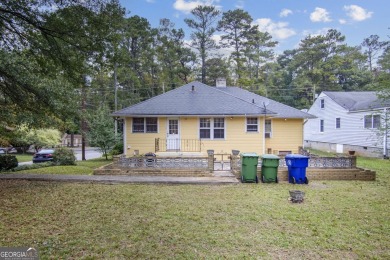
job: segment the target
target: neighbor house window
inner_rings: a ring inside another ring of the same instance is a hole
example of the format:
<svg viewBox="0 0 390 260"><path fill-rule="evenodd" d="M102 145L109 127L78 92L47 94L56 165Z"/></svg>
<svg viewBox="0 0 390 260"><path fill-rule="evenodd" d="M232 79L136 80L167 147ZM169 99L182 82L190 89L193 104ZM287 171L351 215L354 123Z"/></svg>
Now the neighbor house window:
<svg viewBox="0 0 390 260"><path fill-rule="evenodd" d="M201 139L224 139L225 137L225 119L223 118L200 118L199 131L199 135Z"/></svg>
<svg viewBox="0 0 390 260"><path fill-rule="evenodd" d="M336 129L340 129L341 127L341 118L336 118Z"/></svg>
<svg viewBox="0 0 390 260"><path fill-rule="evenodd" d="M267 138L271 138L272 130L272 121L268 119L269 120L265 120L265 137Z"/></svg>
<svg viewBox="0 0 390 260"><path fill-rule="evenodd" d="M156 118L133 118L132 131L134 133L157 133L158 131L158 119Z"/></svg>
<svg viewBox="0 0 390 260"><path fill-rule="evenodd" d="M376 129L380 128L380 115L366 115L364 118L364 127L367 128L374 128Z"/></svg>
<svg viewBox="0 0 390 260"><path fill-rule="evenodd" d="M324 120L321 119L320 122L320 132L324 132Z"/></svg>
<svg viewBox="0 0 390 260"><path fill-rule="evenodd" d="M322 99L320 101L320 108L323 108L321 109L325 108L325 101L326 100Z"/></svg>
<svg viewBox="0 0 390 260"><path fill-rule="evenodd" d="M254 117L251 117L246 119L246 131L249 132L258 132L258 118Z"/></svg>

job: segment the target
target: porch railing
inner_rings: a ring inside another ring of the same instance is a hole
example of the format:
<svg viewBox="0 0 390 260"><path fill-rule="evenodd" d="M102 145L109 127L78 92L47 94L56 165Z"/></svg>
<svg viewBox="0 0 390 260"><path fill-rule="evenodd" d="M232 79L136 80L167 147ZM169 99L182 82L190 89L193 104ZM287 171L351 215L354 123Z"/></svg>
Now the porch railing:
<svg viewBox="0 0 390 260"><path fill-rule="evenodd" d="M197 139L168 139L156 138L155 141L155 152L179 151L184 152L200 152L201 150L201 140Z"/></svg>

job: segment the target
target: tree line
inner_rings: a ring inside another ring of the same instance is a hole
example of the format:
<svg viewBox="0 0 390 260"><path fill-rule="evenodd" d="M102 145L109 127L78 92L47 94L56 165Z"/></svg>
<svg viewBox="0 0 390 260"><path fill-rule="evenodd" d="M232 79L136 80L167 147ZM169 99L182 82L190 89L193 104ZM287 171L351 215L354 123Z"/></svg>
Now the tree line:
<svg viewBox="0 0 390 260"><path fill-rule="evenodd" d="M127 12L117 0L5 0L0 3L0 136L6 140L10 129L20 126L33 128L54 127L64 132L88 131L88 115L104 108L107 112L120 109L147 99L195 80L214 86L216 78L224 77L229 85L241 87L297 108L308 108L320 91L389 90L390 51L389 42L374 35L364 38L360 46L348 46L342 33L332 28L323 35L308 35L301 40L298 47L276 55L275 48L278 43L269 33L260 31L247 11L238 9L222 12L212 6L199 6L192 10L190 17L184 20L190 29L189 41L182 28L178 28L168 19L162 17L158 28L153 28L147 19ZM220 35L220 40L216 42L216 34Z"/></svg>

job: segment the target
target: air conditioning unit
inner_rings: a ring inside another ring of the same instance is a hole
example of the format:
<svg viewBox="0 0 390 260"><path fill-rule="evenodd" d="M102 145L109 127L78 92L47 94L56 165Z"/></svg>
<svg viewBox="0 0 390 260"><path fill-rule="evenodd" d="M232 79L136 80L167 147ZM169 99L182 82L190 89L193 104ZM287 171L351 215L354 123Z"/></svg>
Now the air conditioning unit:
<svg viewBox="0 0 390 260"><path fill-rule="evenodd" d="M265 133L265 138L271 138L271 133Z"/></svg>

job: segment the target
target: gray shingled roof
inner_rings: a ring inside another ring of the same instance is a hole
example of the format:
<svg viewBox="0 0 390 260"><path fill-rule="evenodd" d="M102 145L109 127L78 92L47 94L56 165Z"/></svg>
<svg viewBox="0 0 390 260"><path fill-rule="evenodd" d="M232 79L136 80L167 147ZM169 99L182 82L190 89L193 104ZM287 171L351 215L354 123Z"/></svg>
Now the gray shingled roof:
<svg viewBox="0 0 390 260"><path fill-rule="evenodd" d="M312 118L312 115L263 97L242 89L235 87L225 87L223 88L211 87L202 83L195 81L173 90L121 110L114 112L112 116L173 116L222 115L226 116L233 115L261 115L265 114L277 117L294 118ZM264 109L263 101L269 101L269 105Z"/></svg>
<svg viewBox="0 0 390 260"><path fill-rule="evenodd" d="M265 103L266 109L272 111L276 112L276 115L273 115L273 117L280 118L317 118L310 114L281 103L265 97L256 94L238 87L227 87L225 88L219 88L223 91L239 98L246 100L254 100L256 104L262 104L263 107Z"/></svg>
<svg viewBox="0 0 390 260"><path fill-rule="evenodd" d="M373 109L388 107L390 106L390 100L382 100L378 98L376 92L371 92L367 91L363 92L336 92L324 91L323 93L326 95L338 104L344 108L350 111L370 110Z"/></svg>

